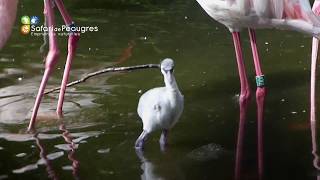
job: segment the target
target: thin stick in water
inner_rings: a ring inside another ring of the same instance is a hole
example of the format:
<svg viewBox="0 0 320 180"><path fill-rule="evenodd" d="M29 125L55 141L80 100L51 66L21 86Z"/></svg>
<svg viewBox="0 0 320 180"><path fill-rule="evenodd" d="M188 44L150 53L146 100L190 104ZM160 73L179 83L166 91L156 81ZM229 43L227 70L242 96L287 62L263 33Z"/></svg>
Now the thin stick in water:
<svg viewBox="0 0 320 180"><path fill-rule="evenodd" d="M105 73L116 72L126 72L136 70L151 68L158 68L160 67L159 64L147 64L143 65L140 65L124 67L111 67L107 68L91 73L88 74L82 78L78 80L71 82L67 84L67 87L71 87L77 84L85 82L88 79ZM56 87L52 89L45 92L44 94L47 94L60 90L60 87Z"/></svg>

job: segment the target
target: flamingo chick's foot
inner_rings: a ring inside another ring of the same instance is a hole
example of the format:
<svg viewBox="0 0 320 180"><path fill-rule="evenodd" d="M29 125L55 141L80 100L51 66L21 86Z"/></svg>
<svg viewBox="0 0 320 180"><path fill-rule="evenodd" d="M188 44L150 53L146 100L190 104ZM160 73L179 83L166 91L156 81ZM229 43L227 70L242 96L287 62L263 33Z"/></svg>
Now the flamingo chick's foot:
<svg viewBox="0 0 320 180"><path fill-rule="evenodd" d="M135 148L138 149L143 150L144 148L144 144L146 140L149 133L148 132L144 130L140 135L136 141L135 144Z"/></svg>

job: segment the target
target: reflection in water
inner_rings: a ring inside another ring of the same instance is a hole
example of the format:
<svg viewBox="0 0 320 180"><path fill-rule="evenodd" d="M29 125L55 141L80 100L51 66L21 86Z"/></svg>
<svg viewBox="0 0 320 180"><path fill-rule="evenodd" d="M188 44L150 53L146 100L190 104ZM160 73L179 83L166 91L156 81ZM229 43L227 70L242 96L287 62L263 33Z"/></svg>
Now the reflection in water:
<svg viewBox="0 0 320 180"><path fill-rule="evenodd" d="M79 144L85 142L85 140L91 137L95 137L100 134L100 132L90 131L92 132L71 133L67 130L63 122L59 127L60 131L61 129L62 134L47 134L37 133L33 135L31 134L8 134L0 133L0 137L9 141L23 142L27 141L31 141L35 140L36 144L40 151L39 155L40 159L36 163L30 164L18 169L11 171L15 174L22 174L32 170L38 169L39 165L45 165L48 175L49 179L59 179L56 172L51 163L54 160L64 156L64 152L68 151L68 159L72 162L72 166L65 166L61 169L68 170L72 170L72 174L75 179L79 179L79 172L80 162L76 159L75 154ZM60 151L47 154L46 145L42 144L41 140L49 139L51 140L62 137L66 143L66 144L55 145L55 148L59 149ZM75 140L74 137L78 137Z"/></svg>
<svg viewBox="0 0 320 180"><path fill-rule="evenodd" d="M243 156L243 148L245 129L246 121L246 117L248 106L248 101L243 101L245 102L240 103L240 109L239 124L238 135L237 139L236 152L235 173L235 179L237 180L241 179L241 171Z"/></svg>
<svg viewBox="0 0 320 180"><path fill-rule="evenodd" d="M141 169L143 170L143 174L141 174L141 180L156 180L177 179L177 180L181 179L185 179L185 178L181 170L178 165L173 158L169 153L165 153L161 155L163 161L157 161L149 159L146 158L143 151L138 149L136 149L136 153L141 162Z"/></svg>
<svg viewBox="0 0 320 180"><path fill-rule="evenodd" d="M69 149L68 158L72 163L72 173L75 179L79 179L79 172L78 174L80 164L78 160L76 159L75 154L78 144L77 144L73 142L73 138L67 129L66 129L64 124L62 123L59 128L62 132L62 136L65 141L68 145ZM38 135L37 133L34 137L37 145L40 150L40 157L46 166L46 169L48 173L48 177L52 179L58 179L57 175L52 167L51 162L52 159L48 157L45 148L38 137Z"/></svg>
<svg viewBox="0 0 320 180"><path fill-rule="evenodd" d="M63 133L62 132L63 139L64 137L65 142L69 144L70 152L69 150L68 158L72 163L72 173L75 179L79 179L79 175L78 170L79 172L80 163L77 159L76 161L75 153L78 146L79 145L74 142L73 143L73 138L67 129L66 129L64 124L62 123L59 128Z"/></svg>
<svg viewBox="0 0 320 180"><path fill-rule="evenodd" d="M16 174L21 174L26 172L29 171L37 169L39 165L43 165L44 164L48 173L48 177L52 179L57 179L57 176L50 162L55 159L62 157L64 154L65 153L61 151L49 154L48 155L44 147L45 146L41 143L38 132L37 134L32 135L32 139L36 141L36 144L40 151L40 155L39 153L40 158L36 163L27 165L21 168L13 170L12 172Z"/></svg>
<svg viewBox="0 0 320 180"><path fill-rule="evenodd" d="M37 147L41 150L40 151L39 157L40 155L41 160L43 160L46 167L47 173L48 173L48 177L51 179L58 179L58 178L53 168L52 167L50 160L47 158L47 154L44 147L41 142L39 138L38 139L38 134L37 134L33 137L35 138Z"/></svg>
<svg viewBox="0 0 320 180"><path fill-rule="evenodd" d="M316 170L319 171L320 171L319 161L319 157L317 153L318 153L317 146L317 134L316 125L316 121L311 121L311 129L312 145L312 153L314 157L313 161L313 165ZM320 175L317 175L317 180L320 180Z"/></svg>
<svg viewBox="0 0 320 180"><path fill-rule="evenodd" d="M257 119L258 123L257 127L258 145L258 173L259 179L263 179L264 169L264 160L263 162L264 157L262 156L264 156L263 135L264 131L263 130L264 110L265 96L265 94L266 96L264 87L262 88L258 87L256 94L257 113ZM263 89L263 91L262 92L259 90Z"/></svg>
<svg viewBox="0 0 320 180"><path fill-rule="evenodd" d="M248 106L248 101L240 101L239 105L240 105L239 125L237 141L236 150L235 171L235 178L236 180L243 179L242 174L243 153L244 145L243 147L244 142L244 138L246 126L246 121ZM258 177L260 180L263 179L264 166L264 162L263 157L264 156L263 149L263 119L265 94L262 94L264 95L258 97L258 93L257 95L257 101L256 99L257 107L257 135L258 143L257 141L258 147L257 146L258 152Z"/></svg>
<svg viewBox="0 0 320 180"><path fill-rule="evenodd" d="M138 149L136 149L136 153L141 162L141 169L143 170L143 174L141 175L141 179L144 180L161 179L161 176L157 175L156 176L155 169L155 165L150 161L145 158L142 150Z"/></svg>

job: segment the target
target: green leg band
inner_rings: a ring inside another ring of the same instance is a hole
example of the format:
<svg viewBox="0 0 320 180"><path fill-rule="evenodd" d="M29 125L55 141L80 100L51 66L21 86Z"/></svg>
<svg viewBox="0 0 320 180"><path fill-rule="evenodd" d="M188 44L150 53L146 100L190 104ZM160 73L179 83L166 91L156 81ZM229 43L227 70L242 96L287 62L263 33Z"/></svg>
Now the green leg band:
<svg viewBox="0 0 320 180"><path fill-rule="evenodd" d="M259 75L261 76L256 76L256 81L257 87L264 87L265 85L265 79L264 75Z"/></svg>

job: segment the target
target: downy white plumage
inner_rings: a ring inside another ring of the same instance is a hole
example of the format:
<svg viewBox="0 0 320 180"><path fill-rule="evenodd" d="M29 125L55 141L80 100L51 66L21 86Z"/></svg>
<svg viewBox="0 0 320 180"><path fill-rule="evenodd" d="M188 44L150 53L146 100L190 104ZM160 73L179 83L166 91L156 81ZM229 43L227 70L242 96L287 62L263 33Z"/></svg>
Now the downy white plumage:
<svg viewBox="0 0 320 180"><path fill-rule="evenodd" d="M141 149L143 148L145 140L146 140L148 135L152 132L159 129L163 131L162 132L160 140L160 144L164 147L167 143L167 136L168 130L172 128L176 124L182 113L184 106L184 98L179 89L173 74L174 67L174 63L172 59L167 58L162 61L160 67L162 73L164 77L165 87L159 87L149 90L142 95L139 101L137 111L143 123L143 131L136 141L135 146L136 148Z"/></svg>

